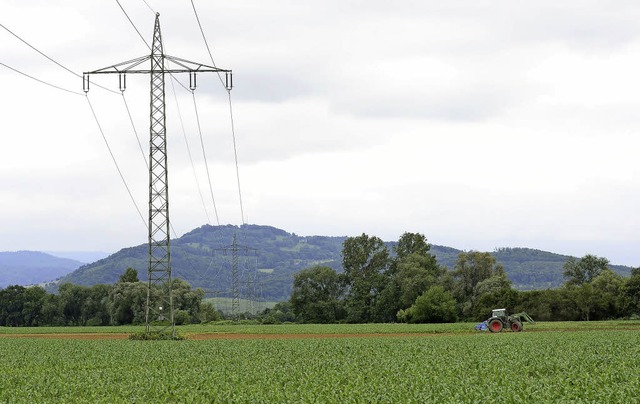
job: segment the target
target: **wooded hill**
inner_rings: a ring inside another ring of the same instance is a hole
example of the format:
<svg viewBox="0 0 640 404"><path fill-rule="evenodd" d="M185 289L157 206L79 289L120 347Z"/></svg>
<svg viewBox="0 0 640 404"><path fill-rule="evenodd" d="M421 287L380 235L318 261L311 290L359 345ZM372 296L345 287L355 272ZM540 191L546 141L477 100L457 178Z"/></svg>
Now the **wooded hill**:
<svg viewBox="0 0 640 404"><path fill-rule="evenodd" d="M271 301L281 301L289 299L292 287L293 274L302 269L317 265L325 265L341 272L342 247L346 237L302 236L269 226L252 225L234 226L215 226L205 225L171 241L171 255L173 276L188 281L194 288L201 287L207 292L207 297L232 296L232 284L231 265L233 254L232 245L235 234L238 260L238 283L242 297L256 297ZM559 287L563 282L562 265L570 257L527 248L505 248L492 252L498 262L502 263L509 278L513 283L514 288L521 290L543 289ZM89 286L101 283L115 283L128 266L137 269L143 280L147 270L147 244L121 250L106 258L82 267L58 280L56 284L68 283ZM436 257L439 264L452 269L460 250L432 244L431 251ZM628 277L632 268L621 266L610 266L614 271ZM396 242L387 242L389 250Z"/></svg>

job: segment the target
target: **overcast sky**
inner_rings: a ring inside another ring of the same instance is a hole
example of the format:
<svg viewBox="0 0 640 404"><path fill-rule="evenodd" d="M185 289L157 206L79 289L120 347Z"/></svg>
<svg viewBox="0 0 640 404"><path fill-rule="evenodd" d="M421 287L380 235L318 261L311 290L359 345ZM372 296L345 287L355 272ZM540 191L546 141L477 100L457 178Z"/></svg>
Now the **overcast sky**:
<svg viewBox="0 0 640 404"><path fill-rule="evenodd" d="M489 251L502 247L528 247L580 257L589 253L608 258L613 263L640 267L640 165L637 161L640 123L640 3L636 1L441 1L259 0L194 1L217 67L233 69L235 87L231 93L244 212L241 218L227 94L214 74L199 74L195 97L220 225L248 223L275 226L300 235L356 236L364 232L391 242L407 231L423 233L431 243L463 249ZM0 65L0 250L94 250L111 252L147 241L147 231L120 178L85 97L43 85ZM0 0L0 23L77 74L149 54L148 49L116 2ZM218 224L212 205L192 95L168 79L166 85L171 220L178 236L204 224ZM89 97L112 151L143 216L147 215L148 173L121 95L100 89L95 83L118 91L117 76L93 76ZM211 64L190 1L119 0L143 36L151 43L155 11L159 11L166 54ZM0 62L62 88L82 93L82 80L60 68L0 27ZM125 95L138 134L148 155L149 77L129 75Z"/></svg>

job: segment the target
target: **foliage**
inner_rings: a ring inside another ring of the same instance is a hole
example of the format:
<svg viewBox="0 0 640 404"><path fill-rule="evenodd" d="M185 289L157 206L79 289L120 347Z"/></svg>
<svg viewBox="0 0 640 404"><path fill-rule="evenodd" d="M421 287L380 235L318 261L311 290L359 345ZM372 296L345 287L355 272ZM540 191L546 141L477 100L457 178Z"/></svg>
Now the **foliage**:
<svg viewBox="0 0 640 404"><path fill-rule="evenodd" d="M625 302L625 314L634 313L640 314L640 267L633 270L631 277L627 280L623 286L623 292L627 299Z"/></svg>
<svg viewBox="0 0 640 404"><path fill-rule="evenodd" d="M138 277L138 272L135 268L128 267L125 271L120 277L118 281L119 282L126 282L133 283L138 282L140 281Z"/></svg>
<svg viewBox="0 0 640 404"><path fill-rule="evenodd" d="M302 322L317 323L332 323L344 318L341 299L343 290L338 273L333 268L322 266L317 266L299 271L294 277L293 292L290 300L293 312Z"/></svg>
<svg viewBox="0 0 640 404"><path fill-rule="evenodd" d="M405 232L399 239L397 244L393 248L397 259L401 260L414 254L421 256L428 256L431 246L423 235L419 233L413 233Z"/></svg>
<svg viewBox="0 0 640 404"><path fill-rule="evenodd" d="M433 286L416 299L414 304L407 310L400 310L398 314L398 320L413 323L432 323L455 322L457 318L455 306L455 301L452 295L440 286Z"/></svg>
<svg viewBox="0 0 640 404"><path fill-rule="evenodd" d="M171 245L172 269L176 276L189 282L194 288L221 291L220 297L232 297L229 245L235 233L240 244L255 249L255 255L245 256L248 268L250 260L257 261L257 279L251 279L261 285L262 297L269 301L286 301L291 297L294 274L303 269L318 265L330 267L341 273L343 244L347 237L301 236L268 226L251 225L233 226L215 226L205 225L173 240ZM569 257L562 255L525 248L503 248L491 253L503 266L514 287L519 290L543 289L560 287L563 281L562 266ZM70 283L86 286L98 284L111 284L117 282L123 268L131 267L142 273L148 266L148 248L145 244L123 249L108 257L82 267L61 279L59 283ZM429 253L435 256L439 266L454 269L460 250L446 246L430 245ZM400 241L383 243L391 252L402 256L405 245L398 245ZM631 267L611 266L614 271L625 276L629 276ZM241 273L241 281L246 280L247 274ZM412 248L411 239L407 239L408 246ZM227 246L227 256L223 253Z"/></svg>
<svg viewBox="0 0 640 404"><path fill-rule="evenodd" d="M493 308L506 308L509 312L527 311L542 320L594 320L627 317L638 313L637 280L627 280L610 270L586 269L593 263L607 263L590 255L576 262L590 281L577 287L576 282L568 282L565 288L534 292L520 292L514 289L501 264L490 253L473 251L459 253L454 272L438 266L424 235L405 232L393 249L396 255L390 257L386 245L379 239L365 234L345 240L343 252L344 290L338 287L339 274L329 267L314 267L299 272L294 279L294 293L290 301L298 321L319 323L338 322L344 319L348 322L400 322L454 321L458 318L481 321L487 319ZM575 264L568 260L567 267Z"/></svg>
<svg viewBox="0 0 640 404"><path fill-rule="evenodd" d="M141 324L145 322L147 295L149 293L152 305L157 298L157 286L149 290L146 283L131 281L122 281L111 285L100 284L88 287L66 283L60 286L58 295L48 294L43 288L12 285L0 291L0 326L49 326L56 325L101 326L108 325ZM174 315L177 324L197 323L203 321L216 321L220 316L211 303L203 304L204 292L201 288L193 290L187 282L174 278L172 282L172 291L174 303ZM134 280L132 271L127 270L120 279Z"/></svg>
<svg viewBox="0 0 640 404"><path fill-rule="evenodd" d="M402 235L394 249L396 255L392 258L385 285L378 303L376 321L395 321L399 310L408 309L418 297L442 278L446 272L445 268L439 266L435 257L431 252L431 246L424 235L417 233L407 233Z"/></svg>
<svg viewBox="0 0 640 404"><path fill-rule="evenodd" d="M608 269L609 263L608 259L588 254L580 259L579 260L572 257L567 260L563 266L563 275L566 281L566 286L580 286L584 284L589 283L603 271Z"/></svg>
<svg viewBox="0 0 640 404"><path fill-rule="evenodd" d="M472 319L478 300L485 294L497 292L504 290L503 285L509 285L503 266L496 262L495 257L485 252L472 251L460 253L453 272L453 276L455 281L453 293L456 299L459 311L463 318Z"/></svg>
<svg viewBox="0 0 640 404"><path fill-rule="evenodd" d="M273 308L269 308L265 309L262 315L262 324L275 324L290 323L296 320L294 312L292 303L288 302L281 302L276 304Z"/></svg>
<svg viewBox="0 0 640 404"><path fill-rule="evenodd" d="M343 244L342 263L344 274L344 280L346 288L345 305L347 312L347 321L354 323L375 321L375 307L381 292L385 285L385 277L389 264L389 252L385 244L380 238L374 236L370 237L364 233L360 236L347 238Z"/></svg>

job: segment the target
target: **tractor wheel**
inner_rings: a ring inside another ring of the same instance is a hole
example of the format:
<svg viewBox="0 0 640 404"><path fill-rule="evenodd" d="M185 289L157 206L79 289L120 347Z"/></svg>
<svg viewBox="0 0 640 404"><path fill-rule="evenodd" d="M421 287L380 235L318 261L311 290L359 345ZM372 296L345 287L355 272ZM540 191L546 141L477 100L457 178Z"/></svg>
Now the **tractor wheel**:
<svg viewBox="0 0 640 404"><path fill-rule="evenodd" d="M511 324L511 330L514 332L521 332L523 327L522 328L522 323L518 321L516 321Z"/></svg>
<svg viewBox="0 0 640 404"><path fill-rule="evenodd" d="M489 329L492 333L501 332L503 328L503 324L501 320L496 318L493 319L488 322Z"/></svg>

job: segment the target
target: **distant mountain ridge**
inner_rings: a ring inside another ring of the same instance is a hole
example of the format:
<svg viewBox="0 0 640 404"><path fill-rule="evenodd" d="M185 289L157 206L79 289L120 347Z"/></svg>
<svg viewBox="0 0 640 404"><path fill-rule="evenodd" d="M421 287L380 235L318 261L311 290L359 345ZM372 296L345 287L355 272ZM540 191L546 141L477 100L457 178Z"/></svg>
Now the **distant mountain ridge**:
<svg viewBox="0 0 640 404"><path fill-rule="evenodd" d="M0 288L15 284L24 285L36 284L54 280L68 274L81 266L82 262L70 259L57 257L42 252L30 251L18 251L14 252L0 252Z"/></svg>
<svg viewBox="0 0 640 404"><path fill-rule="evenodd" d="M112 254L107 252L101 251L42 251L45 253L51 255L55 257L71 259L80 262L84 264L92 263L103 258L107 257Z"/></svg>
<svg viewBox="0 0 640 404"><path fill-rule="evenodd" d="M239 251L239 285L243 296L253 295L268 300L287 300L291 292L293 276L297 271L315 265L325 265L341 271L341 260L342 244L347 237L309 236L299 236L271 226L251 225L235 226L231 225L221 226L204 225L171 241L172 269L174 276L188 281L194 287L201 287L208 292L208 297L231 296L232 278L230 268L232 239L236 234ZM568 256L526 248L501 248L492 253L504 267L515 288L523 290L555 288L563 284L562 267ZM147 244L123 249L103 259L81 267L60 279L59 284L67 282L88 286L100 283L114 283L128 266L138 270L141 279L145 279L147 267ZM449 247L432 245L431 251L436 257L439 264L452 269L461 250ZM611 266L614 271L626 276L630 275L631 267ZM396 242L386 242L390 249ZM258 269L254 276L253 269Z"/></svg>

